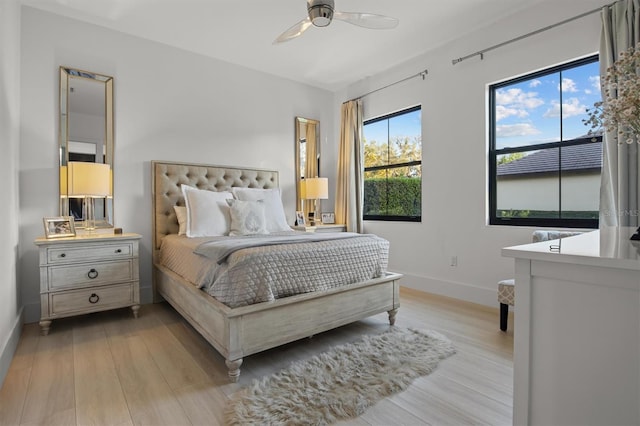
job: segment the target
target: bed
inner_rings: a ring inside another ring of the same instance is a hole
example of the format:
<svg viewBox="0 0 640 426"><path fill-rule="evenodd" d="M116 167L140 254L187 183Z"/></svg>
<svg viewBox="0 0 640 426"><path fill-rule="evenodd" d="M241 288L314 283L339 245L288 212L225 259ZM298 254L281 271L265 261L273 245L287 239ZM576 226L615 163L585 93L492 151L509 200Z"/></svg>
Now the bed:
<svg viewBox="0 0 640 426"><path fill-rule="evenodd" d="M228 191L234 188L254 188L267 189L278 188L278 172L267 170L158 161L152 161L153 243L153 288L155 301L166 300L224 357L230 379L235 382L239 379L243 357L344 325L387 311L390 324L394 325L399 306L399 280L402 275L385 271L377 278L363 280L355 283L314 292L299 294L244 306L232 307L219 301L162 263L160 251L164 238L178 233L179 226L174 206L185 204L181 184L211 191Z"/></svg>

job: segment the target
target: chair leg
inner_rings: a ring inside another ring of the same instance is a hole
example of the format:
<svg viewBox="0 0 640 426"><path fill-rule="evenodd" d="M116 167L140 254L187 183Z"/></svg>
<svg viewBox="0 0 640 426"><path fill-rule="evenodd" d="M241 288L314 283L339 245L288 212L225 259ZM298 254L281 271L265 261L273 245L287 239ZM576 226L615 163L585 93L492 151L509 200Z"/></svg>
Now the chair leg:
<svg viewBox="0 0 640 426"><path fill-rule="evenodd" d="M500 306L500 328L502 331L506 331L507 329L509 307L509 306L510 305L501 303Z"/></svg>

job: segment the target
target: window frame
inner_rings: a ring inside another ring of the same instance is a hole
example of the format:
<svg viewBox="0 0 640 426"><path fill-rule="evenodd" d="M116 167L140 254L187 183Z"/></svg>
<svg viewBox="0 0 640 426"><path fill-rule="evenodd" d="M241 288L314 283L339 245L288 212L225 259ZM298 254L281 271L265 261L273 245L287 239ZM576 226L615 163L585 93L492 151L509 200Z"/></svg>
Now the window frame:
<svg viewBox="0 0 640 426"><path fill-rule="evenodd" d="M420 182L422 187L422 157L421 159L408 162L391 164L380 166L364 167L363 180L363 205L364 203L364 173L372 171L389 170L397 168L414 166L419 165L421 168ZM363 213L363 220L390 221L417 222L421 222L422 215L416 216L381 215L367 215ZM392 113L366 120L363 123L363 130L366 125L390 119L399 116L422 110L422 105L417 105L412 107L406 108ZM422 152L422 131L421 133L421 154ZM387 138L387 147L390 141ZM420 212L422 212L422 205L421 205ZM422 204L422 195L421 197L421 202Z"/></svg>
<svg viewBox="0 0 640 426"><path fill-rule="evenodd" d="M531 218L509 217L497 217L497 160L499 156L513 153L534 151L544 149L559 148L558 189L558 197L559 215L562 216L562 185L561 148L570 146L594 143L602 143L602 135L595 135L582 138L563 140L561 127L560 141L496 149L496 92L500 89L521 82L526 81L571 69L598 61L600 55L596 54L511 79L490 85L489 90L489 152L488 156L489 168L489 225L525 226L536 227L587 228L598 229L599 219L553 218ZM562 90L559 99L562 104ZM586 125L585 133L589 132Z"/></svg>

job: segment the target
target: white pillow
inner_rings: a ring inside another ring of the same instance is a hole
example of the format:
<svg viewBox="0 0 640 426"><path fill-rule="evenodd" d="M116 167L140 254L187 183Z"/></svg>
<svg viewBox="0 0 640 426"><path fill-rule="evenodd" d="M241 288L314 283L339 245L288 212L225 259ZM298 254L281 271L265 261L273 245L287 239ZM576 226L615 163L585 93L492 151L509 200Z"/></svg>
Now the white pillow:
<svg viewBox="0 0 640 426"><path fill-rule="evenodd" d="M229 209L225 200L233 197L231 193L226 191L218 192L197 189L186 185L181 186L185 200L187 211L187 226L186 233L187 237L216 236L227 235L230 229L230 220Z"/></svg>
<svg viewBox="0 0 640 426"><path fill-rule="evenodd" d="M178 235L186 235L187 223L187 210L186 206L174 206L174 208L178 222L179 226L179 230Z"/></svg>
<svg viewBox="0 0 640 426"><path fill-rule="evenodd" d="M236 199L244 201L251 201L264 200L266 226L268 233L284 231L291 231L291 227L287 223L280 195L280 189L238 188L231 188Z"/></svg>
<svg viewBox="0 0 640 426"><path fill-rule="evenodd" d="M230 211L231 223L229 235L232 236L267 234L264 204L264 200L252 201L245 201L234 199L226 199L227 202L230 207Z"/></svg>

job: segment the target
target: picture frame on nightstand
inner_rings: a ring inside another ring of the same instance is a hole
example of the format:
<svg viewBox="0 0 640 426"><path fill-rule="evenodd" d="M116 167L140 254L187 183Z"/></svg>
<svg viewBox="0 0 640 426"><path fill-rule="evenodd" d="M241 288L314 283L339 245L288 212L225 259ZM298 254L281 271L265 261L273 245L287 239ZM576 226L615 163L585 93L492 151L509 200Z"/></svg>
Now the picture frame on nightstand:
<svg viewBox="0 0 640 426"><path fill-rule="evenodd" d="M304 211L296 211L296 226L304 226L306 225Z"/></svg>
<svg viewBox="0 0 640 426"><path fill-rule="evenodd" d="M43 221L46 239L70 237L74 237L76 236L74 220L73 216L62 216L58 217L44 217Z"/></svg>
<svg viewBox="0 0 640 426"><path fill-rule="evenodd" d="M321 213L321 216L322 224L335 224L335 214L332 212L328 212L326 213Z"/></svg>

